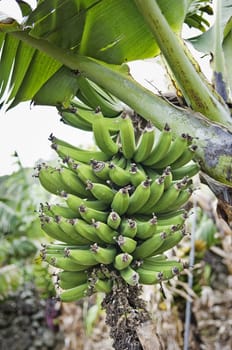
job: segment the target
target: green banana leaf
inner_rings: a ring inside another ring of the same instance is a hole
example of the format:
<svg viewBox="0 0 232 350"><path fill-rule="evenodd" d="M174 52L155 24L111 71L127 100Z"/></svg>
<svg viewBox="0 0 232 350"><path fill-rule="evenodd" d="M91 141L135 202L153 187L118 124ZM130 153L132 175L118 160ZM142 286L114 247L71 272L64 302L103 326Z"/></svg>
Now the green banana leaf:
<svg viewBox="0 0 232 350"><path fill-rule="evenodd" d="M23 11L28 15L22 25L14 21L6 24L6 20L0 21L0 47L2 51L0 62L0 97L12 107L23 101L30 100L41 88L61 67L60 63L45 53L41 53L15 38L12 34L15 30L24 31L34 38L46 40L47 43L91 57L99 59L105 62L120 65L121 63L155 56L161 53L148 27L133 1L119 0L48 0L39 2L37 8L33 11L19 2ZM188 8L193 1L181 0L157 0L160 7L174 31L180 32L187 13ZM66 72L64 72L64 81L68 81ZM59 71L60 81L63 77ZM67 94L63 97L67 99Z"/></svg>
<svg viewBox="0 0 232 350"><path fill-rule="evenodd" d="M197 50L204 53L211 54L212 58L211 60L211 64L214 74L214 84L217 90L227 102L232 101L232 70L231 66L232 52L232 0L221 0L217 2L215 23L209 30L202 34L189 39L189 40Z"/></svg>

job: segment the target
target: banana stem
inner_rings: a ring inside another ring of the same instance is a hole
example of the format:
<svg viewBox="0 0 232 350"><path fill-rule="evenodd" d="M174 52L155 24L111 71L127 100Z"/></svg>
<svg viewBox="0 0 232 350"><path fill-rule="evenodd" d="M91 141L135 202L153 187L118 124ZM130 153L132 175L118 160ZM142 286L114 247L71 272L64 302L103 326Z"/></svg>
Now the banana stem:
<svg viewBox="0 0 232 350"><path fill-rule="evenodd" d="M223 124L227 126L231 126L231 119L229 111L226 105L218 95L210 88L208 84L201 79L199 72L195 69L190 60L186 55L180 38L173 32L161 11L156 1L152 0L134 0L139 10L150 27L150 29L174 75L188 104L195 110L203 114L209 119Z"/></svg>
<svg viewBox="0 0 232 350"><path fill-rule="evenodd" d="M141 298L142 290L138 285L132 287L126 284L124 281L117 277L115 281L115 285L110 293L106 295L101 305L106 312L106 323L110 328L110 335L113 341L113 347L115 350L128 349L128 344L130 344L130 349L136 349L141 350L145 348L142 345L141 338L137 332L147 324L152 323L151 318L146 308L146 302ZM153 346L155 340L151 340ZM148 345L147 341L146 345Z"/></svg>
<svg viewBox="0 0 232 350"><path fill-rule="evenodd" d="M165 123L169 124L174 135L176 136L186 132L196 139L197 146L196 157L200 162L202 170L215 179L231 186L232 180L232 131L209 121L200 114L189 109L177 108L145 88L135 81L130 75L127 66L121 67L107 64L85 56L74 54L69 51L56 47L44 40L34 39L25 32L13 32L14 36L26 42L30 45L40 50L45 52L71 69L80 71L85 76L105 89L114 95L132 108L146 119L151 121L156 127L162 130Z"/></svg>

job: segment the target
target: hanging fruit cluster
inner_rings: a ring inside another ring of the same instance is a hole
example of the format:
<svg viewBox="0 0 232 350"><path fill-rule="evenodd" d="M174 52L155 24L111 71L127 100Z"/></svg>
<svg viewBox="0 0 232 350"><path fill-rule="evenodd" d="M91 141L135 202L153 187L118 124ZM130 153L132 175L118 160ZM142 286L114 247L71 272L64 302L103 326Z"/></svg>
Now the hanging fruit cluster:
<svg viewBox="0 0 232 350"><path fill-rule="evenodd" d="M62 301L74 301L98 291L108 293L112 290L113 276L120 276L128 285L153 284L168 280L177 275L185 268L182 262L168 259L164 253L179 243L185 234L184 224L188 214L181 207L187 202L192 193L192 184L191 177L199 171L199 165L192 161L196 148L189 135L183 134L172 140L172 132L167 124L160 133L148 122L136 133L131 117L125 112L114 118L105 118L99 110L95 114L85 109L80 115L74 111L62 112L62 118L67 121L68 116L79 129L81 122L85 123L85 128L93 131L94 137L99 150L83 150L51 135L52 147L63 161L64 165L58 169L45 164L38 166L38 177L43 187L50 192L62 197L65 204L41 205L40 219L43 230L55 240L62 243L49 243L41 250L44 260L61 270L58 275L58 281L61 288L60 297Z"/></svg>

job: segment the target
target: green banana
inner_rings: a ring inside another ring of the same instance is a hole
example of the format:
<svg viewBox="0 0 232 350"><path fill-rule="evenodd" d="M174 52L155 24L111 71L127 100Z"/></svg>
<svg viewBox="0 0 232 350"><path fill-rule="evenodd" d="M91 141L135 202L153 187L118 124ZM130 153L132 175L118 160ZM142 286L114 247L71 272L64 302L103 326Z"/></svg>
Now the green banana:
<svg viewBox="0 0 232 350"><path fill-rule="evenodd" d="M88 124L92 126L96 112L91 109L87 108L89 109L83 108L83 107L79 102L72 100L71 103L70 110L73 110L80 120L82 120ZM105 115L103 115L104 119L104 125L111 131L118 131L120 127L121 116L115 117L105 117ZM99 111L98 109L98 113L102 113Z"/></svg>
<svg viewBox="0 0 232 350"><path fill-rule="evenodd" d="M181 190L176 200L175 201L171 206L170 204L169 210L171 211L175 211L184 206L190 198L193 192L194 191L190 188L186 188L188 189Z"/></svg>
<svg viewBox="0 0 232 350"><path fill-rule="evenodd" d="M94 221L92 220L106 222L109 214L110 213L105 211L101 211L91 208L86 207L88 206L82 205L79 207L79 211L82 218L89 223L91 223Z"/></svg>
<svg viewBox="0 0 232 350"><path fill-rule="evenodd" d="M86 187L98 201L101 201L107 204L110 204L112 201L114 197L116 192L111 188L108 186L100 183L94 182L94 183L88 180L86 183L87 183L87 187Z"/></svg>
<svg viewBox="0 0 232 350"><path fill-rule="evenodd" d="M58 273L58 283L60 288L64 289L68 289L73 288L77 286L87 282L88 278L88 274L87 271L78 271L80 272L72 271L62 271Z"/></svg>
<svg viewBox="0 0 232 350"><path fill-rule="evenodd" d="M163 193L161 197L157 203L153 206L153 212L158 213L166 212L170 211L169 207L173 204L174 204L181 190L181 187L176 183L172 183L172 185L165 191Z"/></svg>
<svg viewBox="0 0 232 350"><path fill-rule="evenodd" d="M157 169L166 167L176 161L183 153L187 148L188 146L188 138L187 134L184 133L179 136L177 136L170 146L169 149L164 157L157 162L152 164L157 168Z"/></svg>
<svg viewBox="0 0 232 350"><path fill-rule="evenodd" d="M67 109L69 110L61 110L60 113L61 117L61 121L65 123L66 124L84 131L92 131L92 124L91 124L82 118L80 117L78 113L75 113L75 110Z"/></svg>
<svg viewBox="0 0 232 350"><path fill-rule="evenodd" d="M197 174L200 170L200 168L199 164L194 162L190 162L190 163L184 166L172 170L173 179L175 180L179 180L186 176L191 177L192 177Z"/></svg>
<svg viewBox="0 0 232 350"><path fill-rule="evenodd" d="M88 287L88 283L84 283L82 284L77 286L73 288L67 289L63 291L59 294L59 299L63 302L73 302L78 300L81 299L87 295Z"/></svg>
<svg viewBox="0 0 232 350"><path fill-rule="evenodd" d="M116 212L112 210L109 214L107 218L107 225L112 228L112 229L117 230L120 225L121 221L121 219L120 215Z"/></svg>
<svg viewBox="0 0 232 350"><path fill-rule="evenodd" d="M172 138L171 130L168 124L165 124L164 128L160 134L158 139L148 158L147 158L141 163L147 166L152 166L158 162L165 157L165 156L168 151L171 144Z"/></svg>
<svg viewBox="0 0 232 350"><path fill-rule="evenodd" d="M90 242L95 243L95 242L101 244L105 242L101 240L97 234L95 229L92 225L81 219L77 219L75 225L74 223L74 227L78 234L82 236L84 238L88 239Z"/></svg>
<svg viewBox="0 0 232 350"><path fill-rule="evenodd" d="M121 235L120 234L117 238L116 242L117 242L119 246L122 251L122 252L131 254L130 253L134 252L137 245L137 241L129 237Z"/></svg>
<svg viewBox="0 0 232 350"><path fill-rule="evenodd" d="M91 198L93 197L89 194L91 193L87 191L83 183L73 171L68 168L64 167L63 167L60 172L61 178L64 184L65 184L64 189L65 192L81 197L86 198Z"/></svg>
<svg viewBox="0 0 232 350"><path fill-rule="evenodd" d="M183 228L183 225L179 225L169 224L170 225L159 226L158 224L157 228L157 232L155 233L163 233L161 232L169 233L174 232L178 230Z"/></svg>
<svg viewBox="0 0 232 350"><path fill-rule="evenodd" d="M129 174L130 178L130 182L131 182L133 186L137 187L140 183L146 180L148 176L147 175L141 165L139 167L139 165L135 163L131 163L130 166Z"/></svg>
<svg viewBox="0 0 232 350"><path fill-rule="evenodd" d="M145 205L148 200L150 196L150 181L151 180L147 179L137 186L132 194L129 199L129 205L127 210L127 214L132 215L130 214L135 214L135 213L140 211L141 208Z"/></svg>
<svg viewBox="0 0 232 350"><path fill-rule="evenodd" d="M95 114L95 112L94 110L76 99L72 99L70 102L70 104L67 109L64 109L60 111L61 116L63 111L68 111L74 113L77 119L85 125L89 125L88 126L92 132L92 126Z"/></svg>
<svg viewBox="0 0 232 350"><path fill-rule="evenodd" d="M124 269L130 265L133 259L133 256L127 253L120 253L115 256L114 265L114 267L119 271Z"/></svg>
<svg viewBox="0 0 232 350"><path fill-rule="evenodd" d="M137 232L137 222L134 220L130 218L126 218L122 219L120 227L120 234L127 237L134 238Z"/></svg>
<svg viewBox="0 0 232 350"><path fill-rule="evenodd" d="M159 283L162 281L162 276L163 276L161 272L146 270L141 267L140 267L135 271L138 273L139 279L139 283L141 284L150 285L154 284Z"/></svg>
<svg viewBox="0 0 232 350"><path fill-rule="evenodd" d="M134 286L138 284L139 280L139 276L137 272L130 266L129 266L124 269L120 270L120 274L124 281L128 284L132 286Z"/></svg>
<svg viewBox="0 0 232 350"><path fill-rule="evenodd" d="M96 113L95 117L93 121L93 128L94 138L97 145L100 150L106 154L110 156L114 155L114 154L118 153L119 147L119 146L116 142L115 143L111 137L109 130L106 126L105 122L104 117L101 113Z"/></svg>
<svg viewBox="0 0 232 350"><path fill-rule="evenodd" d="M167 251L174 247L182 240L185 235L185 234L184 230L178 230L178 231L167 233L165 238L160 246L152 255L157 255L162 254Z"/></svg>
<svg viewBox="0 0 232 350"><path fill-rule="evenodd" d="M37 166L38 171L38 175L34 176L38 177L41 184L47 191L56 195L60 195L61 192L65 190L65 185L62 180L60 173L60 169L57 169L52 167L45 164L44 164Z"/></svg>
<svg viewBox="0 0 232 350"><path fill-rule="evenodd" d="M148 269L144 267L140 267L136 270L138 273L140 277L139 282L145 284L152 284L159 283L163 281L171 279L175 276L179 274L179 269L176 267L170 267L165 269L160 266L160 269Z"/></svg>
<svg viewBox="0 0 232 350"><path fill-rule="evenodd" d="M151 237L156 233L157 227L157 217L153 214L152 218L148 220L144 221L141 221L137 219L136 218L137 226L136 238L143 240L145 240Z"/></svg>
<svg viewBox="0 0 232 350"><path fill-rule="evenodd" d="M52 144L54 144L64 146L68 148L78 149L80 149L73 145L68 142L58 138L51 133L49 136L48 140L52 142Z"/></svg>
<svg viewBox="0 0 232 350"><path fill-rule="evenodd" d="M137 144L135 152L133 156L134 161L138 163L140 163L147 159L149 156L153 147L155 138L155 134L154 127L150 124L147 126L146 126L141 135Z"/></svg>
<svg viewBox="0 0 232 350"><path fill-rule="evenodd" d="M61 230L63 230L65 238L67 237L74 242L79 245L85 245L91 243L87 238L85 238L79 234L78 233L75 228L76 220L74 219L66 219L59 217L56 221Z"/></svg>
<svg viewBox="0 0 232 350"><path fill-rule="evenodd" d="M109 170L108 163L101 161L92 160L91 163L92 169L94 173L100 181L101 180L109 180Z"/></svg>
<svg viewBox="0 0 232 350"><path fill-rule="evenodd" d="M163 273L163 277L168 279L171 278L181 272L184 268L183 263L173 260L169 260L169 259L161 261L147 260L145 258L141 266L141 267L146 270L161 272ZM168 275L171 275L169 278Z"/></svg>
<svg viewBox="0 0 232 350"><path fill-rule="evenodd" d="M59 204L51 204L50 206L50 210L52 211L54 215L59 216L61 216L68 219L74 219L78 217L78 212L76 211L71 210L68 206L64 206Z"/></svg>
<svg viewBox="0 0 232 350"><path fill-rule="evenodd" d="M94 221L96 222L93 222L93 226L97 235L103 242L111 244L114 244L117 236L118 236L118 232L108 226L106 223L98 221Z"/></svg>
<svg viewBox="0 0 232 350"><path fill-rule="evenodd" d="M59 225L53 218L45 217L40 217L41 223L41 227L46 234L52 238L56 240L70 244L76 244L76 241L69 236L67 236L64 232L59 226Z"/></svg>
<svg viewBox="0 0 232 350"><path fill-rule="evenodd" d="M89 247L89 245L83 246L85 247L78 245L71 245L67 243L50 243L46 244L42 244L43 249L45 249L47 253L48 252L58 252L63 254L64 253L64 249L76 249L78 248L85 249L83 248L88 249Z"/></svg>
<svg viewBox="0 0 232 350"><path fill-rule="evenodd" d="M120 215L122 215L126 213L129 206L130 197L129 195L129 191L128 187L124 187L120 189L116 192L116 193L111 204L111 208L115 211Z"/></svg>
<svg viewBox="0 0 232 350"><path fill-rule="evenodd" d="M81 181L85 184L86 184L86 181L99 182L101 182L94 172L91 165L89 164L72 162L71 168L72 166L72 168L78 176Z"/></svg>
<svg viewBox="0 0 232 350"><path fill-rule="evenodd" d="M74 146L72 147L65 146L54 143L52 143L51 147L52 147L61 158L62 159L66 160L64 159L70 158L78 162L81 162L89 164L91 160L96 159L94 160L105 161L109 160L110 157L103 152L101 151L96 151L84 150L80 148L76 147L74 149Z"/></svg>
<svg viewBox="0 0 232 350"><path fill-rule="evenodd" d="M70 257L71 259L79 264L89 266L93 266L98 264L98 262L95 258L95 256L90 248L89 250L83 249L66 249L65 253L67 257Z"/></svg>
<svg viewBox="0 0 232 350"><path fill-rule="evenodd" d="M171 185L173 178L171 170L171 167L169 166L165 168L162 174L162 175L164 178L164 190L165 190Z"/></svg>
<svg viewBox="0 0 232 350"><path fill-rule="evenodd" d="M136 148L135 140L134 127L131 119L127 113L121 114L122 120L120 124L120 133L121 147L123 155L126 159L132 159Z"/></svg>
<svg viewBox="0 0 232 350"><path fill-rule="evenodd" d="M185 221L188 217L187 211L183 210L177 210L179 211L175 211L174 214L170 215L171 216L166 215L166 217L158 217L158 226L162 226L173 225L183 225Z"/></svg>
<svg viewBox="0 0 232 350"><path fill-rule="evenodd" d="M63 217L68 219L77 218L78 216L78 215L77 211L74 211L69 208L69 207L61 205L62 204L52 204L46 203L46 205L43 205L41 202L40 204L41 208L40 210L43 214L54 217L57 216L63 216Z"/></svg>
<svg viewBox="0 0 232 350"><path fill-rule="evenodd" d="M187 147L179 158L177 158L177 160L171 164L171 168L173 169L177 169L185 165L190 162L193 158L197 149L197 145L194 144Z"/></svg>
<svg viewBox="0 0 232 350"><path fill-rule="evenodd" d="M73 271L77 272L82 271L86 271L90 266L79 264L67 257L61 256L54 253L50 254L45 254L44 259L47 262L52 266L56 267L57 268L62 269L66 271Z"/></svg>
<svg viewBox="0 0 232 350"><path fill-rule="evenodd" d="M109 165L109 177L112 182L117 185L121 187L123 187L129 184L130 182L130 173L125 169L124 169L117 165L112 162Z"/></svg>
<svg viewBox="0 0 232 350"><path fill-rule="evenodd" d="M91 200L84 199L74 195L65 193L63 196L64 197L69 208L75 213L76 213L76 217L80 218L81 217L78 209L81 205L85 205L86 207L98 210L106 210L108 207L108 205L104 202L103 201Z"/></svg>
<svg viewBox="0 0 232 350"><path fill-rule="evenodd" d="M145 214L149 214L154 212L154 209L153 209L158 202L159 202L160 198L162 198L164 191L164 177L162 176L160 176L151 183L150 188L150 195L147 201L144 205L143 208L142 206L138 212L138 213Z"/></svg>
<svg viewBox="0 0 232 350"><path fill-rule="evenodd" d="M91 245L91 250L94 256L94 257L98 263L107 265L113 263L114 260L117 252L116 248L111 246L106 248L100 246L96 243L93 243L95 244Z"/></svg>
<svg viewBox="0 0 232 350"><path fill-rule="evenodd" d="M138 245L134 252L132 254L135 259L143 259L150 256L155 255L156 255L156 251L162 246L167 236L162 233L158 233L160 234L155 234L151 237L142 242L140 245Z"/></svg>

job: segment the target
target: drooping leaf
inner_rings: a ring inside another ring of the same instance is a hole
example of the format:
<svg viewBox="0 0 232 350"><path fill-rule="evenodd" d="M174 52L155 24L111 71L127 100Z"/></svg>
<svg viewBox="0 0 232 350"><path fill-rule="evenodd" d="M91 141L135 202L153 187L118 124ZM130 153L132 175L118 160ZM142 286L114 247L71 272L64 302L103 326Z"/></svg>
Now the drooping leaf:
<svg viewBox="0 0 232 350"><path fill-rule="evenodd" d="M43 52L37 50L34 54L30 62L30 64L23 79L19 89L18 90L14 100L10 107L16 106L19 102L30 100L38 91L50 77L54 75L57 70L61 67L61 63L60 63L47 55Z"/></svg>
<svg viewBox="0 0 232 350"><path fill-rule="evenodd" d="M55 59L49 56L41 51L37 50L16 38L9 33L5 34L0 32L0 43L2 43L0 57L0 99L2 99L6 102L12 101L11 107L22 101L30 100L51 76L63 65Z"/></svg>
<svg viewBox="0 0 232 350"><path fill-rule="evenodd" d="M20 41L17 50L15 57L15 61L12 74L11 81L10 85L12 89L9 97L9 101L14 98L20 87L26 74L31 61L34 54L36 50L35 49Z"/></svg>
<svg viewBox="0 0 232 350"><path fill-rule="evenodd" d="M7 42L12 30L18 30L27 31L31 37L44 40L52 45L103 60L105 62L119 64L128 61L152 57L159 54L159 49L147 25L135 5L133 1L117 0L47 0L38 2L37 8L33 10L23 2L19 2L23 15L27 15L22 25L16 24L6 27L4 22L2 30L9 34L0 33L3 48L0 60L0 70L5 73L0 74L1 94L5 101L11 102L11 108L24 100L32 100L35 95L48 80L61 67L54 57L49 57L44 53L39 53L24 43L19 45L19 40L14 37L10 39L12 43L8 49ZM173 30L179 32L185 18L187 7L187 0L158 0L159 4ZM58 101L62 93L57 86ZM9 72L13 73L11 78ZM40 40L40 45L44 45ZM68 78L64 76L64 81ZM9 77L11 79L8 85ZM61 82L62 77L60 73Z"/></svg>
<svg viewBox="0 0 232 350"><path fill-rule="evenodd" d="M8 34L2 35L4 36L1 55L0 74L1 89L0 94L0 98L2 97L4 93L8 83L11 72L13 66L14 60L19 42L14 38Z"/></svg>

